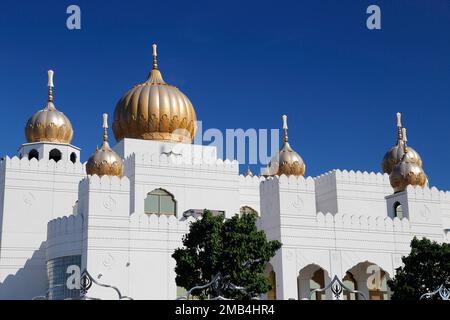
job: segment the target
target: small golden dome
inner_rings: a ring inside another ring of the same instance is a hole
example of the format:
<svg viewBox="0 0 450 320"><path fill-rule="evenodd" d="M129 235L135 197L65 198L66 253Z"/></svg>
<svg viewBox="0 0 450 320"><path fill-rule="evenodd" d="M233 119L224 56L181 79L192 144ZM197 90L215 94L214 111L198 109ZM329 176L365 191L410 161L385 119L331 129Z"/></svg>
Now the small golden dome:
<svg viewBox="0 0 450 320"><path fill-rule="evenodd" d="M287 125L287 116L283 115L284 142L284 144L280 151L272 158L268 166L266 175L272 176L275 175L281 176L283 174L287 176L293 175L296 176L304 176L306 168L306 166L303 160L298 153L294 151L288 142Z"/></svg>
<svg viewBox="0 0 450 320"><path fill-rule="evenodd" d="M153 67L146 82L137 85L126 93L119 101L116 106L114 114L113 129L116 140L119 141L124 138L130 138L150 140L157 140L188 143L192 143L195 133L197 120L195 111L193 106L189 99L177 88L164 82L161 73L158 69L157 60L156 45L153 45Z"/></svg>
<svg viewBox="0 0 450 320"><path fill-rule="evenodd" d="M426 186L428 181L425 173L422 167L422 163L418 162L416 157L410 153L406 144L406 131L404 128L403 133L403 141L404 151L403 156L400 162L396 165L394 167L389 177L391 185L393 188L395 193L405 190L408 185L420 186L422 187Z"/></svg>
<svg viewBox="0 0 450 320"><path fill-rule="evenodd" d="M246 178L248 176L253 177L254 175L250 169L249 167L248 169L244 175Z"/></svg>
<svg viewBox="0 0 450 320"><path fill-rule="evenodd" d="M392 172L389 177L391 185L396 193L405 190L408 185L420 186L422 187L426 186L427 182L427 177L421 166L414 162L414 160L410 158L406 153L400 163L395 166Z"/></svg>
<svg viewBox="0 0 450 320"><path fill-rule="evenodd" d="M73 131L71 123L67 117L61 112L57 110L53 102L53 70L48 70L48 99L46 107L36 112L27 122L25 129L25 135L28 143L37 142L47 142L70 143L73 137Z"/></svg>
<svg viewBox="0 0 450 320"><path fill-rule="evenodd" d="M103 144L99 150L98 146L97 149L92 155L87 162L86 167L86 171L88 175L96 175L101 176L105 175L112 176L117 176L121 177L123 174L123 162L119 155L114 151L110 147L107 140L108 139L107 132L108 125L107 124L107 115L106 112L103 116L103 125L104 131L103 140Z"/></svg>
<svg viewBox="0 0 450 320"><path fill-rule="evenodd" d="M403 130L401 122L401 114L397 112L397 144L393 146L388 150L384 156L382 163L382 169L384 173L390 174L395 166L400 162L403 157L404 153ZM407 149L410 160L416 162L420 166L422 166L422 160L419 154L412 148L408 147Z"/></svg>

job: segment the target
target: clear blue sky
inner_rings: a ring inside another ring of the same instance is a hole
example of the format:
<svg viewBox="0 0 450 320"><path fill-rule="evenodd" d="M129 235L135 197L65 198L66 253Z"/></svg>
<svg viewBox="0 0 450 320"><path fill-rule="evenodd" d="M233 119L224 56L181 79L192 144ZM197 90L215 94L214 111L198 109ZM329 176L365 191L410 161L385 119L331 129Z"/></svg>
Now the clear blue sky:
<svg viewBox="0 0 450 320"><path fill-rule="evenodd" d="M117 101L129 88L145 79L151 66L151 43L159 44L159 64L166 81L177 86L190 98L205 128L280 128L282 112L289 115L291 144L307 162L307 174L314 176L335 168L374 171L379 171L384 152L396 141L395 112L402 111L408 132L409 144L421 154L431 185L450 190L450 0L332 1L150 1L19 1L1 0L0 5L0 88L2 112L0 150L2 154L14 155L25 139L23 129L28 117L44 106L46 98L46 69L55 69L55 105L71 119L75 132L73 143L82 148L82 161L86 160L101 140L101 113L112 113ZM82 9L82 31L69 31L66 27L66 7L77 3ZM370 31L366 28L366 8L371 4L380 5L382 12L382 30Z"/></svg>

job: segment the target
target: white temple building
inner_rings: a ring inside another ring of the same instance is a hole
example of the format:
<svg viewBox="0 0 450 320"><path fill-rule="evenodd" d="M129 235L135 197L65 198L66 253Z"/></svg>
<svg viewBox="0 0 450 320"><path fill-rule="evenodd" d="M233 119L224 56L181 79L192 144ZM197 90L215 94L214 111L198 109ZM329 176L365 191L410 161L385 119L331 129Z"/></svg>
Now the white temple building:
<svg viewBox="0 0 450 320"><path fill-rule="evenodd" d="M382 166L384 173L334 170L315 177L305 176L305 163L288 142L287 118L283 116L284 144L261 177L248 172L240 176L238 162L218 159L216 147L192 144L197 120L193 105L181 91L165 82L158 68L154 46L153 67L146 81L133 87L119 101L114 112L112 129L118 142L113 148L108 144L107 115L104 116L103 145L96 150L85 164L80 162L80 148L71 144L73 132L69 119L55 107L53 100L53 71L49 72L48 101L45 107L30 118L25 127L26 141L15 156L2 158L0 165L0 299L31 299L42 296L52 299L78 298L81 290L66 287L67 280L74 272L73 265L85 270L97 281L118 288L122 295L137 299L174 299L183 292L175 283L175 260L171 258L174 249L182 245L181 238L189 230L189 223L198 218L205 208L229 217L239 213L256 212L259 216L258 226L265 231L269 239L282 241L282 246L265 271L274 288L261 298L267 299L332 299L330 293L309 295L312 290L326 286L335 275L348 286L358 290L370 299L388 299L390 293L385 281L394 276L403 255L409 254L411 239L416 236L447 243L450 239L450 193L429 186L420 155L406 143L406 134L398 113L397 142L385 155ZM87 296L104 299L117 299L117 291L94 284L88 289ZM343 292L343 299L357 299L357 294Z"/></svg>

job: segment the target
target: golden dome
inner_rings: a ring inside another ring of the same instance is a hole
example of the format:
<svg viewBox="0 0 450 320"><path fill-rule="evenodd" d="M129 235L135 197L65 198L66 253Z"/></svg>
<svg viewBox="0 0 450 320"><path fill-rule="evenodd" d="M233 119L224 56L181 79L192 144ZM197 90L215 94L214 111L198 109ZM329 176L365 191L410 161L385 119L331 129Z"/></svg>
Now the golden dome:
<svg viewBox="0 0 450 320"><path fill-rule="evenodd" d="M107 132L108 125L107 124L107 114L103 114L103 125L104 131L103 140L103 144L99 150L98 146L97 149L92 155L87 162L86 166L86 170L88 175L96 175L101 176L105 175L112 176L117 176L121 177L123 174L123 162L119 155L114 151L110 147L107 140L108 139Z"/></svg>
<svg viewBox="0 0 450 320"><path fill-rule="evenodd" d="M397 112L397 144L393 146L388 150L384 156L382 163L382 169L384 173L390 174L395 166L400 162L403 157L404 153L403 130L401 122L401 114ZM409 158L420 166L422 166L422 160L419 154L412 148L408 146L407 150Z"/></svg>
<svg viewBox="0 0 450 320"><path fill-rule="evenodd" d="M410 153L406 144L406 129L403 129L403 145L404 149L403 156L400 162L396 165L394 167L389 177L391 185L396 193L405 190L408 185L420 186L423 187L427 185L427 177L422 167L422 163L418 162L416 157Z"/></svg>
<svg viewBox="0 0 450 320"><path fill-rule="evenodd" d="M130 138L150 140L157 140L177 142L192 143L195 134L196 126L196 114L193 106L189 99L177 88L164 82L161 73L158 69L157 60L156 45L153 45L153 67L147 80L143 83L137 85L127 92L119 101L116 106L114 114L113 129L116 140L119 141L124 138Z"/></svg>
<svg viewBox="0 0 450 320"><path fill-rule="evenodd" d="M58 111L53 103L53 70L48 70L48 99L47 104L43 109L36 112L27 122L25 129L25 135L28 143L37 142L46 142L69 143L71 142L73 135L73 131L71 123L67 117L62 112Z"/></svg>
<svg viewBox="0 0 450 320"><path fill-rule="evenodd" d="M303 160L298 153L294 151L288 142L287 128L287 116L283 114L284 143L284 144L280 151L272 158L268 166L267 171L267 175L271 176L276 175L280 176L283 174L287 176L293 175L296 176L304 176L306 168L305 164Z"/></svg>

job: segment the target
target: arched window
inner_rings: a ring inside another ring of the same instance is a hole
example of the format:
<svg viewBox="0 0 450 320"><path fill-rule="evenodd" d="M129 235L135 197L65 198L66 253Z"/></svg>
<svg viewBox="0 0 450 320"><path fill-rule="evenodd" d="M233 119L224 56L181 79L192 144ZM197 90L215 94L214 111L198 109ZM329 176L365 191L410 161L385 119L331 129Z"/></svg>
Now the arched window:
<svg viewBox="0 0 450 320"><path fill-rule="evenodd" d="M394 205L394 217L399 217L397 218L402 219L403 217L403 212L402 205L398 202L397 201Z"/></svg>
<svg viewBox="0 0 450 320"><path fill-rule="evenodd" d="M343 279L343 284L347 287L353 290L357 290L357 283L352 274L353 273L347 272L344 278ZM349 292L351 291L345 290L343 292L343 298L346 300L357 300L358 298L358 294L353 293Z"/></svg>
<svg viewBox="0 0 450 320"><path fill-rule="evenodd" d="M153 214L176 215L176 202L173 195L162 189L156 189L151 192L147 194L144 205L144 209L146 214Z"/></svg>
<svg viewBox="0 0 450 320"><path fill-rule="evenodd" d="M70 155L70 160L73 164L74 163L77 161L77 156L75 152L72 152Z"/></svg>
<svg viewBox="0 0 450 320"><path fill-rule="evenodd" d="M54 160L56 162L60 161L62 157L62 152L57 149L52 149L49 153L49 158L50 160Z"/></svg>
<svg viewBox="0 0 450 320"><path fill-rule="evenodd" d="M256 214L254 215L258 216L258 212L252 208L248 206L244 206L240 208L240 215L245 214Z"/></svg>
<svg viewBox="0 0 450 320"><path fill-rule="evenodd" d="M34 158L38 160L39 158L39 152L35 149L33 149L29 152L28 157L29 161L30 160Z"/></svg>

